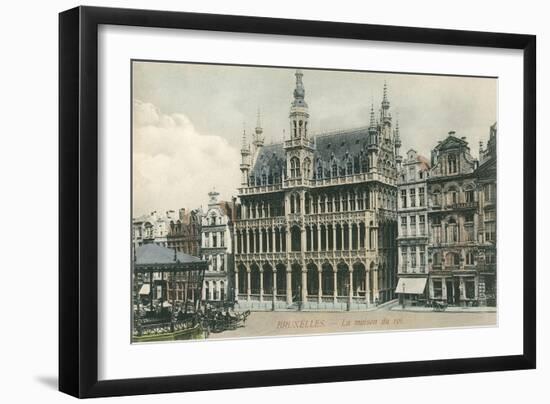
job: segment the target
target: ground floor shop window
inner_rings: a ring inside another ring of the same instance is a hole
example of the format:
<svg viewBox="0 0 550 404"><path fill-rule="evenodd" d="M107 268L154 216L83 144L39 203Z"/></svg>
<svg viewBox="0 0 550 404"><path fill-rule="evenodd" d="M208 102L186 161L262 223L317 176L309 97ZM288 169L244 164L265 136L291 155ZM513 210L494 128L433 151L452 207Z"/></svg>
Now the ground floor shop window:
<svg viewBox="0 0 550 404"><path fill-rule="evenodd" d="M442 281L440 280L434 280L433 283L433 294L435 299L441 299L442 297Z"/></svg>
<svg viewBox="0 0 550 404"><path fill-rule="evenodd" d="M471 281L466 281L465 284L465 294L467 299L474 299L475 297L475 283L472 279Z"/></svg>

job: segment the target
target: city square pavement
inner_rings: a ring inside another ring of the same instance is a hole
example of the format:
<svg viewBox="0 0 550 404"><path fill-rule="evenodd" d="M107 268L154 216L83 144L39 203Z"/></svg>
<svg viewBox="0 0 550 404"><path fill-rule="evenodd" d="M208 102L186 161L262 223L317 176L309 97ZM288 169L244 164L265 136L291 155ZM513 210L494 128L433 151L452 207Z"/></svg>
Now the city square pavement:
<svg viewBox="0 0 550 404"><path fill-rule="evenodd" d="M252 312L243 327L219 333L211 333L209 338L223 339L228 338L316 334L351 332L440 328L445 327L464 327L497 326L497 312L437 312L431 311L419 312L390 310L387 306L378 310L371 311L341 312L292 312L288 311L274 312Z"/></svg>

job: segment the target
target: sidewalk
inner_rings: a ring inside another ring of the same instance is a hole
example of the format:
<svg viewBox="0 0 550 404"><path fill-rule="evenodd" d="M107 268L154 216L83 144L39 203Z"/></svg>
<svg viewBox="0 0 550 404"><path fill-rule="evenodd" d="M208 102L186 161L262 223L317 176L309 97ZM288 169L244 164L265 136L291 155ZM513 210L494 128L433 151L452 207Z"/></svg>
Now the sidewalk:
<svg viewBox="0 0 550 404"><path fill-rule="evenodd" d="M444 310L437 311L432 307L405 306L404 310L400 304L395 306L388 309L394 311L417 312L436 312L459 313L474 313L478 312L483 313L496 313L497 311L496 307L469 307L449 306Z"/></svg>

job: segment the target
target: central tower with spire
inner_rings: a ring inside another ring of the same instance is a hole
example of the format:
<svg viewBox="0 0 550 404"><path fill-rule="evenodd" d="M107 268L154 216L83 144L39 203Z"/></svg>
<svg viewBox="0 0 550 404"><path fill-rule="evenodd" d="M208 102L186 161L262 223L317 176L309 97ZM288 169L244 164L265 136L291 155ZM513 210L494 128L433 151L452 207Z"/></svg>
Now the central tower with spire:
<svg viewBox="0 0 550 404"><path fill-rule="evenodd" d="M298 69L295 74L296 82L289 114L290 132L290 139L285 140L284 148L286 153L286 176L288 180L286 185L298 185L303 183L308 180L312 179L313 173L312 167L314 151L314 143L309 137L309 129L308 125L309 117L308 106L305 100L305 90L303 82L303 75L302 71Z"/></svg>

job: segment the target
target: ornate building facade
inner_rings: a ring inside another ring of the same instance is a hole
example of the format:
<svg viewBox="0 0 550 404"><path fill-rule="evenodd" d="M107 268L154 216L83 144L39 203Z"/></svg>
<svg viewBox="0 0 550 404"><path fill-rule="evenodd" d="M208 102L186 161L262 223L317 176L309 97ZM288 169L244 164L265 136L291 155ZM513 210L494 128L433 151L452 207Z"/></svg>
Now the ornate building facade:
<svg viewBox="0 0 550 404"><path fill-rule="evenodd" d="M428 225L428 195L427 182L430 171L429 160L418 154L413 148L407 152L406 157L402 164L402 168L398 178L398 215L399 219L398 236L398 271L399 281L396 290L401 299L407 298L415 299L425 293L428 276L428 268L427 264L429 236Z"/></svg>
<svg viewBox="0 0 550 404"><path fill-rule="evenodd" d="M180 208L178 214L179 216L170 218L169 225L170 230L167 239L167 247L176 249L176 250L196 257L200 256L201 238L201 219L203 214L200 209L187 210L184 208Z"/></svg>
<svg viewBox="0 0 550 404"><path fill-rule="evenodd" d="M234 207L228 202L222 201L218 201L219 193L213 191L208 194L209 198L208 209L202 218L202 226L201 249L202 259L208 262L208 266L204 277L204 283L202 291L202 300L209 301L223 301L228 299L229 281L229 274L233 273L233 268L234 260L233 256L232 223L232 214Z"/></svg>
<svg viewBox="0 0 550 404"><path fill-rule="evenodd" d="M393 299L397 279L396 239L397 181L400 142L398 132L393 129L387 90L385 86L378 120L371 106L369 126L314 135L310 133L310 118L301 71L296 71L296 84L289 114L289 136L283 143L264 145L263 129L259 119L250 146L244 132L241 165L240 209L234 232L235 268L235 297L240 307L262 310L282 308L333 309L366 309L371 305Z"/></svg>
<svg viewBox="0 0 550 404"><path fill-rule="evenodd" d="M153 243L164 247L168 247L168 236L170 232L170 228L169 224L170 218L174 218L175 214L174 211L168 211L164 214L154 211L148 214L144 215L137 218L133 219L133 244L135 248L144 244Z"/></svg>
<svg viewBox="0 0 550 404"><path fill-rule="evenodd" d="M479 214L480 212L478 239L479 243L478 250L478 273L479 278L478 283L479 287L478 294L478 298L481 304L496 306L497 291L496 284L496 261L497 253L496 249L497 237L496 219L497 215L496 207L497 177L496 169L497 159L496 155L497 131L497 126L496 122L490 129L489 138L485 150L480 143L480 158L479 167L476 173L479 196Z"/></svg>
<svg viewBox="0 0 550 404"><path fill-rule="evenodd" d="M456 137L454 132L449 132L449 136L437 145L432 152L432 168L428 182L428 191L430 195L429 218L431 237L429 250L430 258L430 274L429 297L436 300L442 300L454 305L467 305L478 301L480 288L478 244L477 236L480 230L480 204L476 172L479 162L471 156L469 146L465 139Z"/></svg>

